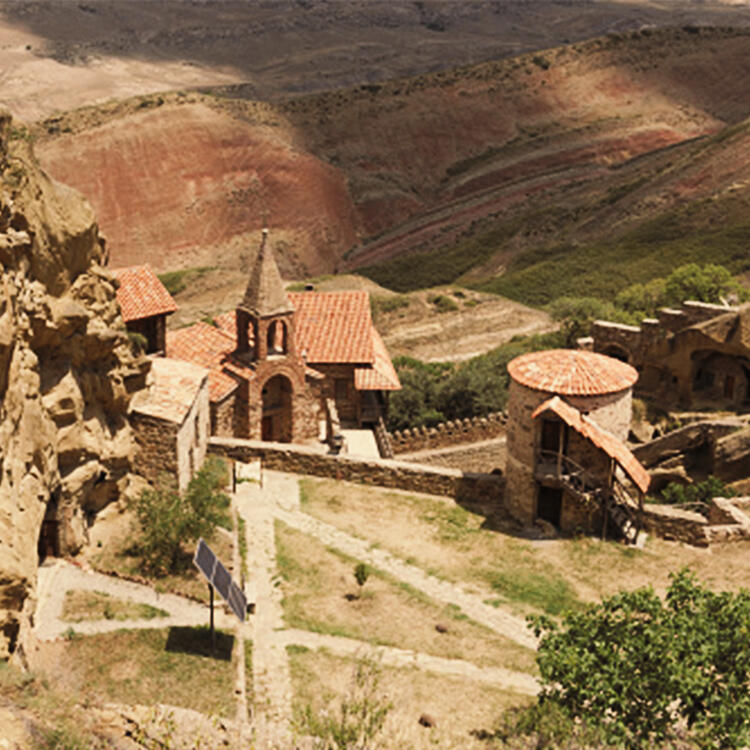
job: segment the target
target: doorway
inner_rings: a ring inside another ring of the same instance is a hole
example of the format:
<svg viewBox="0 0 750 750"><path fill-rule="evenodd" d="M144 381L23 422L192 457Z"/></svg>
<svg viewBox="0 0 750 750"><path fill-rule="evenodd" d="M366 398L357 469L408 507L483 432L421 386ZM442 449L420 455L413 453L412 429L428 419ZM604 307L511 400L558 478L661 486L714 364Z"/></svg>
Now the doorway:
<svg viewBox="0 0 750 750"><path fill-rule="evenodd" d="M269 379L262 388L261 439L265 441L288 442L292 441L292 385L288 378L282 375L276 375Z"/></svg>
<svg viewBox="0 0 750 750"><path fill-rule="evenodd" d="M38 540L38 548L37 546L39 564L41 564L49 557L59 557L60 551L60 525L58 517L58 491L56 490L51 495L47 505L44 518L42 522Z"/></svg>
<svg viewBox="0 0 750 750"><path fill-rule="evenodd" d="M562 489L540 485L538 488L537 509L537 517L552 524L559 529L560 527L562 504Z"/></svg>

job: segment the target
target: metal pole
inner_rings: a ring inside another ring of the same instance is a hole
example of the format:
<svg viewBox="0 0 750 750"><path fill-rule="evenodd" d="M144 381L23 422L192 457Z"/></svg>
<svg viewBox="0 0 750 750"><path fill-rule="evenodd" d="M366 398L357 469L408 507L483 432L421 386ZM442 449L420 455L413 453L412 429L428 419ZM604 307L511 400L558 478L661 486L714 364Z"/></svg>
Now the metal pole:
<svg viewBox="0 0 750 750"><path fill-rule="evenodd" d="M215 656L215 639L214 616L214 591L213 587L209 582L210 602L210 620L211 642L212 655Z"/></svg>

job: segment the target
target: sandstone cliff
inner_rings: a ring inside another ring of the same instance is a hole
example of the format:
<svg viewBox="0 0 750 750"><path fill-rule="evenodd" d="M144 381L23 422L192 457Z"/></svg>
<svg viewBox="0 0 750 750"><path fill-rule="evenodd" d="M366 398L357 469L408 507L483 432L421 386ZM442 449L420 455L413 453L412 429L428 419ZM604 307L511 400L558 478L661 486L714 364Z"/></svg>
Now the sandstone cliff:
<svg viewBox="0 0 750 750"><path fill-rule="evenodd" d="M45 547L63 553L77 550L85 538L87 517L119 494L127 484L133 440L125 414L132 393L143 387L149 364L144 356L133 354L115 298L115 283L99 265L105 250L90 206L73 191L50 181L38 167L23 131L6 114L0 113L0 261L4 270L0 282L0 659L12 652L33 611L40 531L45 521Z"/></svg>

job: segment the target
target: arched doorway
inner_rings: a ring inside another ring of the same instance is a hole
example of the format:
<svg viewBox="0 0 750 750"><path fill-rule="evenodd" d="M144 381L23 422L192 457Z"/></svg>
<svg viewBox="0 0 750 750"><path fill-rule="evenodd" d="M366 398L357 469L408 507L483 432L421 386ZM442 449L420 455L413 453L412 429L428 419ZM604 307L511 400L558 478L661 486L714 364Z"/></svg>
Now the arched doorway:
<svg viewBox="0 0 750 750"><path fill-rule="evenodd" d="M277 375L270 378L263 386L262 393L261 439L265 441L284 442L292 442L292 386L290 380L285 375Z"/></svg>

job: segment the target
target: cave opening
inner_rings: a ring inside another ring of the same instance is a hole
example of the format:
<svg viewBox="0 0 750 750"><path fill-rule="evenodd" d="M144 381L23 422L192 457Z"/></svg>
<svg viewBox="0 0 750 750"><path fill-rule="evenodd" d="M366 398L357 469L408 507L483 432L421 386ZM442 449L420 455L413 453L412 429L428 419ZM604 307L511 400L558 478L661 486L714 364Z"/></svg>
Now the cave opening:
<svg viewBox="0 0 750 750"><path fill-rule="evenodd" d="M58 512L59 498L59 490L57 489L51 493L42 522L38 540L38 556L40 565L49 557L59 557L60 551L60 525Z"/></svg>

